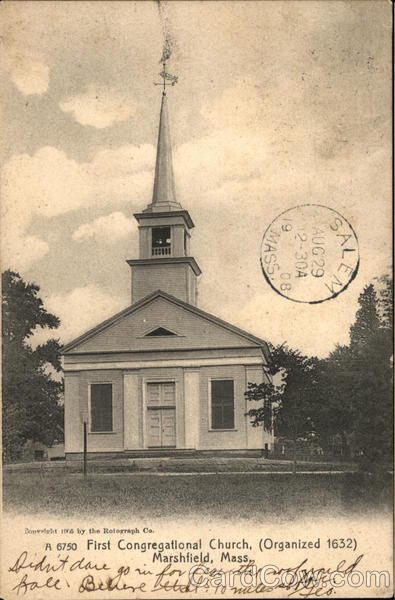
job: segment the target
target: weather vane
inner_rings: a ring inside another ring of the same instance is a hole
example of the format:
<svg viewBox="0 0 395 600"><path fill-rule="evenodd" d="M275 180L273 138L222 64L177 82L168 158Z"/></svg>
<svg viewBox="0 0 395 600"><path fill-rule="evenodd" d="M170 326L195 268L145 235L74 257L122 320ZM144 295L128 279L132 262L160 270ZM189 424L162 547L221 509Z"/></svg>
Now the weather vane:
<svg viewBox="0 0 395 600"><path fill-rule="evenodd" d="M170 73L166 72L166 63L165 61L161 64L163 65L163 69L161 73L158 74L163 78L163 82L160 83L154 82L154 85L159 85L163 86L163 93L165 96L166 92L166 86L168 87L169 85L174 86L178 81L178 76L172 75Z"/></svg>

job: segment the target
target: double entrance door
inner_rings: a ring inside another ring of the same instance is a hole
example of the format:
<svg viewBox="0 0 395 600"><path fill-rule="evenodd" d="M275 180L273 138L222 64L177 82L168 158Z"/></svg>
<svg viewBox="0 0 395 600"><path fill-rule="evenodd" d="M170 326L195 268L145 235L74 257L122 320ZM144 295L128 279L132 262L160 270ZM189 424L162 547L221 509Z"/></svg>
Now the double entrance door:
<svg viewBox="0 0 395 600"><path fill-rule="evenodd" d="M148 447L176 447L176 415L175 386L174 382L147 383L147 429Z"/></svg>

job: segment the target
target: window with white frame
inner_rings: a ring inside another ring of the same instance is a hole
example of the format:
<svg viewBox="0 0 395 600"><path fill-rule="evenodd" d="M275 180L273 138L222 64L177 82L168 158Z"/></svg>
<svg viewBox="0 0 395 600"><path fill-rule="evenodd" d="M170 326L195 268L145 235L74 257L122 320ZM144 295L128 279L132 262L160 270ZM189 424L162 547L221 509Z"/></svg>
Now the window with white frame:
<svg viewBox="0 0 395 600"><path fill-rule="evenodd" d="M99 433L102 432L113 432L113 408L112 387L112 383L96 383L90 385L90 431Z"/></svg>
<svg viewBox="0 0 395 600"><path fill-rule="evenodd" d="M234 416L234 381L231 379L211 379L211 429L221 430L226 429L234 429L235 425Z"/></svg>

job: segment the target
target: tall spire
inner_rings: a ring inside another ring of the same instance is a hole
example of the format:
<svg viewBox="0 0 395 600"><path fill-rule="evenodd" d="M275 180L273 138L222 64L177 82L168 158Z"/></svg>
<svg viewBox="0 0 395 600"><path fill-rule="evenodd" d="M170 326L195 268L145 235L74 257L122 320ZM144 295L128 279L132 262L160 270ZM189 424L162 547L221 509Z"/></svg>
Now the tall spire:
<svg viewBox="0 0 395 600"><path fill-rule="evenodd" d="M183 209L176 199L172 159L172 153L170 131L167 104L167 96L165 91L162 91L162 97L158 137L154 184L152 202L144 212L160 212Z"/></svg>
<svg viewBox="0 0 395 600"><path fill-rule="evenodd" d="M160 289L184 301L195 305L197 301L197 278L201 272L194 258L189 255L190 230L195 226L188 212L177 202L175 193L170 134L167 106L166 88L176 83L177 77L167 73L163 62L163 70L160 74L164 81L158 85L163 86L160 115L155 173L152 202L141 212L134 214L139 226L139 258L126 261L132 267L132 304L156 290Z"/></svg>

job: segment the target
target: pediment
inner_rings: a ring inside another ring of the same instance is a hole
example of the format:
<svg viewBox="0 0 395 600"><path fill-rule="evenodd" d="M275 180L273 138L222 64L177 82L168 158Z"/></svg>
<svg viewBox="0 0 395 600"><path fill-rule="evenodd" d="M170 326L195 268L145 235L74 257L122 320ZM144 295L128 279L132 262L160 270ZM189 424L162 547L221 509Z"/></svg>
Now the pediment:
<svg viewBox="0 0 395 600"><path fill-rule="evenodd" d="M63 347L63 354L121 352L128 351L132 352L156 350L169 350L261 347L266 351L266 342L208 313L162 292L158 291L114 316Z"/></svg>

